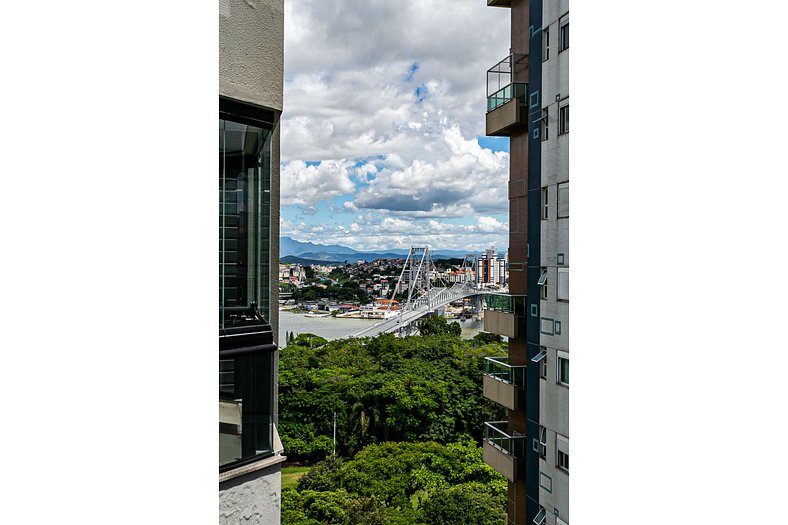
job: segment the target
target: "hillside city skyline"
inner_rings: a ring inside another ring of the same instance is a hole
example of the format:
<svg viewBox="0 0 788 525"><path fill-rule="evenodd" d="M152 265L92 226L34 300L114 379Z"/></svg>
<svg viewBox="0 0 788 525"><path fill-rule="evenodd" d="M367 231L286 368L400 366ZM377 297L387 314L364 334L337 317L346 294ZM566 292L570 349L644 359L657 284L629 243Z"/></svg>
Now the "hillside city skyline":
<svg viewBox="0 0 788 525"><path fill-rule="evenodd" d="M381 255L381 258L390 258L394 256L402 257L407 255L409 247L393 247L370 250L363 250L340 244L325 244L299 240L292 237L282 235L280 239L280 258L290 256L298 256L311 253L338 254L350 254ZM504 257L508 250L508 246L500 246L490 243L482 248L470 247L464 250L450 249L435 243L428 243L433 251L437 256L452 257L462 257L466 254L476 254L484 252L492 247L497 251L500 257Z"/></svg>

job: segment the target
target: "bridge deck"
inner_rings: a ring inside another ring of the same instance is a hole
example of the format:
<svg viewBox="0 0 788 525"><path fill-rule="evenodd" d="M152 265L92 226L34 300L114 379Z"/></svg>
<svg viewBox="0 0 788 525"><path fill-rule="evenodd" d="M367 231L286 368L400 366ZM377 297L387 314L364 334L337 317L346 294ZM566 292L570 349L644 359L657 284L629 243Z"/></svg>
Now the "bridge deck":
<svg viewBox="0 0 788 525"><path fill-rule="evenodd" d="M457 300L483 293L475 288L460 284L458 284L450 288L439 287L430 289L429 295L419 298L413 302L411 307L401 310L399 315L379 322L353 333L348 337L371 337L384 332L394 332L435 310Z"/></svg>

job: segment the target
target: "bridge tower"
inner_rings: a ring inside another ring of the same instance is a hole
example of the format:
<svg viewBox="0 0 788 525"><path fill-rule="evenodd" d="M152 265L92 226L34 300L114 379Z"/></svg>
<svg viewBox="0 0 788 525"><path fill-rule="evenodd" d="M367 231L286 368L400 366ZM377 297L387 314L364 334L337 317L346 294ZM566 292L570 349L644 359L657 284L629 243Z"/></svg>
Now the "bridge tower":
<svg viewBox="0 0 788 525"><path fill-rule="evenodd" d="M463 277L462 284L471 284L475 283L475 276L477 269L477 255L470 253L466 253L463 259L460 271L463 273Z"/></svg>
<svg viewBox="0 0 788 525"><path fill-rule="evenodd" d="M429 246L411 246L406 260L398 280L397 284L392 293L392 297L407 285L407 298L405 302L401 304L401 310L409 310L413 309L414 302L419 298L423 296L429 297L429 293L431 286L430 271L434 266L429 248Z"/></svg>

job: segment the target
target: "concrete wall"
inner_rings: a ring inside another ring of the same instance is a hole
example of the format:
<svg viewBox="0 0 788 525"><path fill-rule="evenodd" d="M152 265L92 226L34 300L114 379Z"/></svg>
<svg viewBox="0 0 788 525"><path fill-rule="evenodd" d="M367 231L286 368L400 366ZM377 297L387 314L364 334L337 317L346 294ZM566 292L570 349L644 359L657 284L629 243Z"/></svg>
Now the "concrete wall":
<svg viewBox="0 0 788 525"><path fill-rule="evenodd" d="M487 442L483 440L483 460L494 469L512 482L516 481L517 469L517 461L515 457L503 452Z"/></svg>
<svg viewBox="0 0 788 525"><path fill-rule="evenodd" d="M513 99L492 111L486 114L486 135L491 136L499 135L508 136L506 130L512 126L519 123L526 123L526 121L518 99Z"/></svg>
<svg viewBox="0 0 788 525"><path fill-rule="evenodd" d="M220 0L220 95L281 111L283 107L284 0Z"/></svg>
<svg viewBox="0 0 788 525"><path fill-rule="evenodd" d="M517 337L517 318L516 314L497 311L488 309L484 311L484 330L492 333L509 337Z"/></svg>
<svg viewBox="0 0 788 525"><path fill-rule="evenodd" d="M569 0L543 0L543 29L548 29L550 42L549 59L542 62L542 107L549 111L549 138L541 143L541 185L548 190L548 219L541 222L540 235L541 247L540 264L548 270L547 298L540 301L540 327L546 331L540 332L540 344L545 347L547 354L547 378L540 381L540 424L547 429L546 458L539 461L540 479L539 502L547 511L547 524L554 525L556 509L563 521L569 523L569 473L557 466L556 434L569 438L569 387L557 382L557 351L569 353L569 301L557 301L557 267L570 268L569 241L569 218L557 218L557 184L569 181L569 134L559 135L559 108L569 103L569 49L559 52L560 27L568 18ZM551 324L556 328L556 322L560 322L560 332L549 329ZM562 254L563 262L559 261L558 254ZM570 48L572 43L570 30Z"/></svg>
<svg viewBox="0 0 788 525"><path fill-rule="evenodd" d="M219 513L219 525L276 525L280 523L281 507L280 503L281 485L281 462L268 468L237 477L220 484Z"/></svg>
<svg viewBox="0 0 788 525"><path fill-rule="evenodd" d="M483 375L483 395L487 398L511 410L516 410L518 407L518 389L515 385L499 380L488 375Z"/></svg>

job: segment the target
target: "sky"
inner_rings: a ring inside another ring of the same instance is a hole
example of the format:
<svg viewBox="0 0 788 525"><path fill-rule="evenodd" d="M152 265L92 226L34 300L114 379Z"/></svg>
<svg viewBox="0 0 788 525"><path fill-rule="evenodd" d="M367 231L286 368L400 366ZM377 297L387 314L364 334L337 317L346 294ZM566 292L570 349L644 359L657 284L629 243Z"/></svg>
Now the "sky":
<svg viewBox="0 0 788 525"><path fill-rule="evenodd" d="M280 234L302 241L344 245L359 250L407 248L413 244L429 244L433 249L481 250L493 244L502 252L508 246L508 138L484 137L486 71L509 53L509 10L486 7L484 0L285 0L285 63L284 108L281 123L281 209Z"/></svg>

